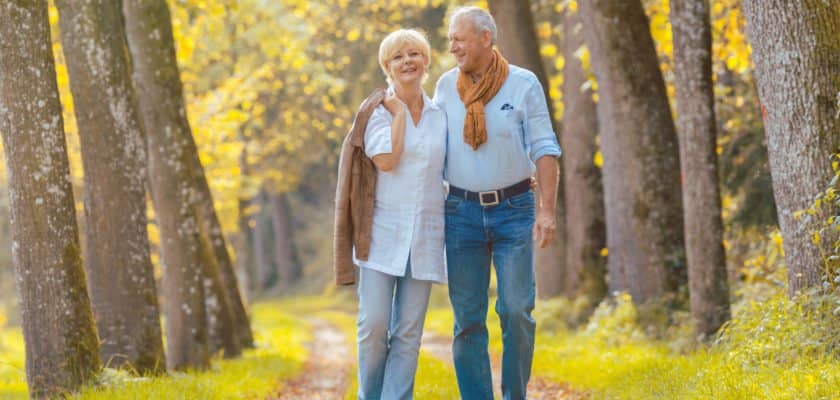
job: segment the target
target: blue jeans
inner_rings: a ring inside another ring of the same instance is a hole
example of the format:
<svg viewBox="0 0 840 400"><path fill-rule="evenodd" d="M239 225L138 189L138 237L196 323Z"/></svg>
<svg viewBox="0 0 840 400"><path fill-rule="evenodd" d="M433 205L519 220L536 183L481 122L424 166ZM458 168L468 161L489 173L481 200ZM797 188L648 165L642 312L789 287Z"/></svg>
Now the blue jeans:
<svg viewBox="0 0 840 400"><path fill-rule="evenodd" d="M409 263L405 277L397 277L367 268L360 268L360 277L358 285L359 307L357 326L359 400L400 400L413 398L414 381L423 327L431 289L431 281L416 280L411 277L411 267Z"/></svg>
<svg viewBox="0 0 840 400"><path fill-rule="evenodd" d="M533 267L533 245L532 232L535 215L534 195L530 191L505 200L494 206L483 207L477 202L468 201L451 195L446 200L445 232L449 293L455 317L453 355L460 393L464 400L478 400L493 399L491 371L488 349L488 334L486 323L491 260L497 274L498 294L495 310L501 321L503 347L502 362L502 391L504 399L525 399L533 357L535 322L531 315L535 300L535 285Z"/></svg>

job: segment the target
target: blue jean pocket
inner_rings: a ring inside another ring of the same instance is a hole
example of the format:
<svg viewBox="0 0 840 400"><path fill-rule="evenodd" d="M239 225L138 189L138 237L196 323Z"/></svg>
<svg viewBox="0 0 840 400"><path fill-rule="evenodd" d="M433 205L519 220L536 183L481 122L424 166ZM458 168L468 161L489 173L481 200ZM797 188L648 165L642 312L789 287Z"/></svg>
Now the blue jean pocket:
<svg viewBox="0 0 840 400"><path fill-rule="evenodd" d="M445 212L448 214L459 212L458 211L463 200L463 199L455 196L449 195L445 202Z"/></svg>
<svg viewBox="0 0 840 400"><path fill-rule="evenodd" d="M535 202L533 192L529 191L509 198L508 197L507 202L510 207L516 209L522 209L524 210L529 209L533 209L535 206Z"/></svg>

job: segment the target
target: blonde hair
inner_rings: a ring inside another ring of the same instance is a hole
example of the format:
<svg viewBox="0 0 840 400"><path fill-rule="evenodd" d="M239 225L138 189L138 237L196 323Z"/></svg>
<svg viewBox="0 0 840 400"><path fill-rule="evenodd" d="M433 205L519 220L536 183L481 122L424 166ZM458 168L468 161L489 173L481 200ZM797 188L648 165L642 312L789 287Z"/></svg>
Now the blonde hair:
<svg viewBox="0 0 840 400"><path fill-rule="evenodd" d="M392 85L391 75L387 65L391 57L400 50L408 46L414 46L418 48L426 60L425 65L426 70L420 83L424 83L428 77L428 70L430 63L430 46L425 34L415 29L400 29L387 35L382 41L379 48L379 63L382 70L386 76L388 83Z"/></svg>

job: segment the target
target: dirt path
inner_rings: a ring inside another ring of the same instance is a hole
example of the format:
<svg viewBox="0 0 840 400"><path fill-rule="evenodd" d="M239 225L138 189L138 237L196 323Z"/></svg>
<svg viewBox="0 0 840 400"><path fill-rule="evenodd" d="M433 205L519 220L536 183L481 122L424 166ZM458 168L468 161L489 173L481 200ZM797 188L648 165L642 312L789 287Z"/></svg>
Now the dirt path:
<svg viewBox="0 0 840 400"><path fill-rule="evenodd" d="M280 400L338 400L343 398L347 389L349 374L352 367L351 363L353 359L350 346L343 334L335 326L322 320L311 319L313 339L309 344L309 356L303 370L297 378L284 382L281 388L269 399Z"/></svg>
<svg viewBox="0 0 840 400"><path fill-rule="evenodd" d="M528 400L582 400L587 399L585 395L581 393L573 391L565 385L558 383L539 377L532 376L528 386ZM429 331L425 331L423 336L421 349L427 352L433 356L451 365L452 361L451 346L451 338ZM494 355L493 360L491 360L495 397L501 399L500 381L501 383L501 364L499 358Z"/></svg>

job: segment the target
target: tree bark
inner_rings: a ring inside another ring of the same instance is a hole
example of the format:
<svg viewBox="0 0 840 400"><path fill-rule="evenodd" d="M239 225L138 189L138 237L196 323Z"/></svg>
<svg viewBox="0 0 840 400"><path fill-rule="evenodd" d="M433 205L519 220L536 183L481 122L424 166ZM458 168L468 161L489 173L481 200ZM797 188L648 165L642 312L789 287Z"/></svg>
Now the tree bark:
<svg viewBox="0 0 840 400"><path fill-rule="evenodd" d="M686 253L691 311L697 333L710 338L730 316L725 251L723 245L723 231L716 148L716 119L714 107L714 88L712 78L712 40L708 0L671 0L671 17L674 45L675 83L676 87L681 169L683 173L683 199L685 227Z"/></svg>
<svg viewBox="0 0 840 400"><path fill-rule="evenodd" d="M498 45L501 52L511 63L529 70L535 74L543 87L555 134L559 132L549 88L549 79L541 57L539 40L536 33L529 0L492 0L487 3L497 23L498 31ZM540 298L550 298L563 294L566 278L565 265L566 252L565 221L566 216L563 177L563 159L560 161L560 183L557 189L557 202L556 206L557 228L552 243L546 248L534 250L537 291Z"/></svg>
<svg viewBox="0 0 840 400"><path fill-rule="evenodd" d="M252 220L248 213L248 208L251 201L243 196L241 189L238 201L238 233L236 267L240 285L244 292L243 296L248 297L248 290L252 290L253 274L253 244L251 222ZM246 187L250 174L250 167L247 160L247 145L245 137L240 137L243 144L239 159L240 169L241 188Z"/></svg>
<svg viewBox="0 0 840 400"><path fill-rule="evenodd" d="M561 145L564 151L564 176L566 200L566 266L568 274L565 292L571 297L584 297L594 306L606 295L606 258L601 256L601 251L606 245L606 229L604 221L604 203L601 171L594 161L598 146L596 138L598 132L597 109L592 97L592 89L582 87L587 80L583 65L574 55L583 44L580 19L576 12L567 9L564 19L564 35L563 52L565 60L563 75L564 127L561 138Z"/></svg>
<svg viewBox="0 0 840 400"><path fill-rule="evenodd" d="M549 90L549 79L540 52L540 42L536 34L534 20L531 10L530 0L489 0L488 6L497 24L497 44L501 52L507 60L513 64L529 70L536 75L543 87L550 114L556 116ZM554 129L558 132L556 119L552 118Z"/></svg>
<svg viewBox="0 0 840 400"><path fill-rule="evenodd" d="M143 123L146 128L151 192L159 223L161 242L160 246L164 273L164 313L166 317L167 368L177 370L192 368L202 369L209 366L208 337L202 270L200 221L198 217L193 176L193 160L190 152L191 134L185 111L180 78L176 61L169 9L164 0L125 0L124 7L129 46L134 64L134 77Z"/></svg>
<svg viewBox="0 0 840 400"><path fill-rule="evenodd" d="M130 73L125 34L119 2L89 0L85 1L58 0L56 4L59 10L62 40L67 61L79 132L84 170L85 238L84 255L90 294L99 334L102 360L110 367L127 367L143 374L163 372L165 365L159 312L147 233L145 144Z"/></svg>
<svg viewBox="0 0 840 400"><path fill-rule="evenodd" d="M815 195L827 188L833 174L828 157L840 147L840 42L840 3L836 0L757 1L745 0L743 4L753 56L763 119L767 135L769 159L788 273L789 293L794 295L807 288L819 285L824 277L823 268L825 262L817 245L813 244L811 235L828 216L827 209L813 216L794 219L794 212L811 207ZM822 243L831 243L832 237L824 237Z"/></svg>
<svg viewBox="0 0 840 400"><path fill-rule="evenodd" d="M243 302L234 268L233 261L230 256L221 224L215 209L212 194L207 181L193 136L188 134L189 144L188 152L192 155L192 164L194 176L196 194L198 198L198 214L203 232L208 236L210 248L211 266L214 275L219 276L222 291L218 294L220 301L224 301L229 306L223 307L230 315L220 319L219 321L225 323L229 320L233 324L232 331L238 338L228 338L224 341L230 345L235 341L245 347L254 348L254 340L247 311ZM226 352L226 355L237 355L241 352L237 350L233 352Z"/></svg>
<svg viewBox="0 0 840 400"><path fill-rule="evenodd" d="M50 36L47 1L0 1L0 124L8 169L12 241L12 257L18 290L26 357L26 375L31 398L55 397L78 388L100 368L99 344L83 269L64 133L64 129Z"/></svg>
<svg viewBox="0 0 840 400"><path fill-rule="evenodd" d="M279 284L287 288L293 285L301 278L302 274L300 262L294 242L294 234L293 223L286 193L273 193L269 195L269 200L271 204L272 223L274 236L274 260Z"/></svg>
<svg viewBox="0 0 840 400"><path fill-rule="evenodd" d="M209 351L213 354L222 351L223 358L232 358L241 355L241 346L229 298L228 298L219 266L216 261L213 248L208 235L202 233L201 240L201 247L203 259L202 266L203 281L205 297L205 306L207 310L208 339Z"/></svg>
<svg viewBox="0 0 840 400"><path fill-rule="evenodd" d="M255 200L259 206L259 211L254 215L255 223L253 231L254 235L253 239L254 243L254 277L252 284L255 290L260 293L272 286L275 279L272 272L272 267L273 257L271 257L272 251L268 233L270 229L270 218L267 214L268 197L265 190L261 190L258 196Z"/></svg>
<svg viewBox="0 0 840 400"><path fill-rule="evenodd" d="M624 1L594 0L579 3L584 34L593 60L594 71L599 85L599 123L604 161L603 172L607 232L609 285L611 291L627 291L638 304L675 294L686 278L678 150L674 126L647 19L640 1Z"/></svg>

